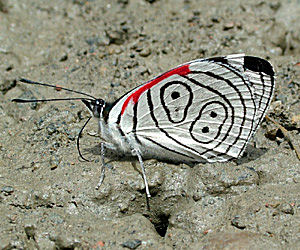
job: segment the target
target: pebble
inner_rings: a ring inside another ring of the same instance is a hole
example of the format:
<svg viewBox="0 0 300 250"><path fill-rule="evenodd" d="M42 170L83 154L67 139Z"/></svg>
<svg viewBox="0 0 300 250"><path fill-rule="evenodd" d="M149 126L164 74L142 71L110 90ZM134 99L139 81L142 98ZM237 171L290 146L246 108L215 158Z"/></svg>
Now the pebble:
<svg viewBox="0 0 300 250"><path fill-rule="evenodd" d="M24 229L26 234L28 238L32 238L35 237L36 231L36 226L33 224L28 224L24 226Z"/></svg>
<svg viewBox="0 0 300 250"><path fill-rule="evenodd" d="M231 220L231 224L237 228L242 229L246 228L246 225L243 223L242 223L239 215L237 215Z"/></svg>
<svg viewBox="0 0 300 250"><path fill-rule="evenodd" d="M228 22L230 23L226 23L223 28L223 30L228 30L234 28L234 23L232 22Z"/></svg>
<svg viewBox="0 0 300 250"><path fill-rule="evenodd" d="M121 244L122 246L130 249L135 249L139 246L140 246L142 242L141 241L141 240L136 239L134 240L130 240L125 242Z"/></svg>
<svg viewBox="0 0 300 250"><path fill-rule="evenodd" d="M7 196L12 194L14 192L14 188L10 186L4 186L3 188L2 186L1 192L5 193L3 194Z"/></svg>
<svg viewBox="0 0 300 250"><path fill-rule="evenodd" d="M57 249L71 249L80 248L81 244L80 240L77 239L72 237L73 236L66 234L68 233L64 233L60 234L50 235L50 240L54 241Z"/></svg>
<svg viewBox="0 0 300 250"><path fill-rule="evenodd" d="M61 62L69 60L68 59L68 54L66 53L64 53L59 60Z"/></svg>
<svg viewBox="0 0 300 250"><path fill-rule="evenodd" d="M107 29L106 34L108 37L111 45L112 44L120 45L123 44L125 41L125 37L123 32L118 30L108 30Z"/></svg>
<svg viewBox="0 0 300 250"><path fill-rule="evenodd" d="M140 52L139 53L140 56L145 57L149 56L151 53L151 49L149 48L145 48Z"/></svg>
<svg viewBox="0 0 300 250"><path fill-rule="evenodd" d="M48 125L46 129L47 129L48 135L50 135L54 134L57 130L55 124L52 123Z"/></svg>
<svg viewBox="0 0 300 250"><path fill-rule="evenodd" d="M11 80L7 79L3 79L5 80L1 81L0 86L0 91L4 94L16 86L16 82L17 82L15 79Z"/></svg>
<svg viewBox="0 0 300 250"><path fill-rule="evenodd" d="M109 37L108 37L104 32L102 36L91 37L86 39L86 43L90 46L95 46L93 45L100 46L104 46L109 45L110 41Z"/></svg>
<svg viewBox="0 0 300 250"><path fill-rule="evenodd" d="M284 203L280 205L279 208L280 211L286 214L290 214L292 215L294 214L294 210L292 206L291 205L287 203Z"/></svg>

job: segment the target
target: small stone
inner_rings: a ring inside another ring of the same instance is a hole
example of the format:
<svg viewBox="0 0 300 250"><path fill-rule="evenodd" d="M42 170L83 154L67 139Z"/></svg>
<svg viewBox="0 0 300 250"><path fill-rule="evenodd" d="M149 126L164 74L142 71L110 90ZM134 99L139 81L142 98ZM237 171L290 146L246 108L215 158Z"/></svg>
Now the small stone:
<svg viewBox="0 0 300 250"><path fill-rule="evenodd" d="M292 215L294 214L294 210L292 206L291 205L287 203L282 203L284 204L280 204L279 209L280 211L286 214L290 214Z"/></svg>
<svg viewBox="0 0 300 250"><path fill-rule="evenodd" d="M198 201L201 200L202 196L200 195L202 194L196 193L194 194L193 195L193 199L194 201Z"/></svg>
<svg viewBox="0 0 300 250"><path fill-rule="evenodd" d="M119 30L108 30L107 29L106 34L109 39L111 45L112 44L120 45L124 43L126 39L124 32L123 32Z"/></svg>
<svg viewBox="0 0 300 250"><path fill-rule="evenodd" d="M58 235L52 235L50 236L50 240L54 241L57 249L71 249L80 248L81 244L81 243L78 239L74 238L71 236L64 233L62 233Z"/></svg>
<svg viewBox="0 0 300 250"><path fill-rule="evenodd" d="M8 0L7 2L5 1L0 1L0 12L4 13L8 13Z"/></svg>
<svg viewBox="0 0 300 250"><path fill-rule="evenodd" d="M109 45L110 41L109 38L106 33L103 33L102 36L100 36L90 37L86 39L86 43L90 46L104 46Z"/></svg>
<svg viewBox="0 0 300 250"><path fill-rule="evenodd" d="M35 237L36 229L35 225L33 224L28 224L24 226L24 229L26 234L28 238L33 238Z"/></svg>
<svg viewBox="0 0 300 250"><path fill-rule="evenodd" d="M51 156L49 161L50 169L53 170L54 170L60 165L61 159L59 158L55 155L53 156Z"/></svg>
<svg viewBox="0 0 300 250"><path fill-rule="evenodd" d="M144 66L140 66L138 70L141 76L142 75L149 74L149 72L148 68L147 68Z"/></svg>
<svg viewBox="0 0 300 250"><path fill-rule="evenodd" d="M52 123L48 125L46 129L47 129L48 134L50 135L54 134L57 130L55 124Z"/></svg>
<svg viewBox="0 0 300 250"><path fill-rule="evenodd" d="M139 54L140 56L145 57L149 56L151 54L151 50L148 46L147 48L144 48Z"/></svg>
<svg viewBox="0 0 300 250"><path fill-rule="evenodd" d="M118 0L118 3L125 5L127 5L129 2L129 0Z"/></svg>
<svg viewBox="0 0 300 250"><path fill-rule="evenodd" d="M264 135L265 135L265 137L269 139L274 141L275 139L276 141L276 135L277 129L271 129L267 131L266 131Z"/></svg>
<svg viewBox="0 0 300 250"><path fill-rule="evenodd" d="M121 76L121 74L119 70L117 69L115 72L114 77L116 78L120 78Z"/></svg>
<svg viewBox="0 0 300 250"><path fill-rule="evenodd" d="M4 186L3 188L2 186L1 192L5 193L3 194L7 196L12 194L14 192L14 188L10 186Z"/></svg>
<svg viewBox="0 0 300 250"><path fill-rule="evenodd" d="M220 23L220 18L216 16L214 17L212 17L211 20L213 23Z"/></svg>
<svg viewBox="0 0 300 250"><path fill-rule="evenodd" d="M122 246L130 249L135 249L139 246L140 246L142 242L141 241L141 240L136 239L134 240L130 240L125 242L121 244Z"/></svg>
<svg viewBox="0 0 300 250"><path fill-rule="evenodd" d="M118 204L119 209L121 213L124 213L128 211L128 203L126 202L122 202Z"/></svg>
<svg viewBox="0 0 300 250"><path fill-rule="evenodd" d="M234 23L232 22L228 22L230 23L226 23L223 28L223 30L228 30L234 28Z"/></svg>
<svg viewBox="0 0 300 250"><path fill-rule="evenodd" d="M292 123L300 124L300 115L294 115L291 119Z"/></svg>
<svg viewBox="0 0 300 250"><path fill-rule="evenodd" d="M281 7L281 3L279 1L277 2L275 1L269 4L270 8L274 10L275 11L276 11Z"/></svg>
<svg viewBox="0 0 300 250"><path fill-rule="evenodd" d="M240 229L242 229L246 228L246 226L241 220L240 216L239 215L235 216L231 221L231 224L236 227Z"/></svg>
<svg viewBox="0 0 300 250"><path fill-rule="evenodd" d="M6 94L8 91L16 86L16 81L15 79L11 80L7 79L4 79L0 84L0 91L4 94Z"/></svg>
<svg viewBox="0 0 300 250"><path fill-rule="evenodd" d="M63 54L59 60L61 62L68 60L68 54L66 53L64 54Z"/></svg>

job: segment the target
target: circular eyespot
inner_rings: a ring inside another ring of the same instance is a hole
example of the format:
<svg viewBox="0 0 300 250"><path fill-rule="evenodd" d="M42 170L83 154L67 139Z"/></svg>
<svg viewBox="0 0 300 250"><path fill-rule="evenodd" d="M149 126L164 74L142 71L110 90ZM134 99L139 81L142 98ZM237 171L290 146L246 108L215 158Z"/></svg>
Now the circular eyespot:
<svg viewBox="0 0 300 250"><path fill-rule="evenodd" d="M176 91L175 91L171 93L171 97L173 100L179 98L180 97L180 93Z"/></svg>
<svg viewBox="0 0 300 250"><path fill-rule="evenodd" d="M203 127L202 130L203 133L208 133L209 131L209 127L205 126L207 127Z"/></svg>
<svg viewBox="0 0 300 250"><path fill-rule="evenodd" d="M210 117L215 118L217 117L217 113L213 111L210 113Z"/></svg>

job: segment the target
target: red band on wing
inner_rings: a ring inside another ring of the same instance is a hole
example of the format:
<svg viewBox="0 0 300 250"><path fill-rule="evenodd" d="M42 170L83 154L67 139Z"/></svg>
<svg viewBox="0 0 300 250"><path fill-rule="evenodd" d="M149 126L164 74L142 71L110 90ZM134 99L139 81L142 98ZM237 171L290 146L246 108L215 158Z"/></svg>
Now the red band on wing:
<svg viewBox="0 0 300 250"><path fill-rule="evenodd" d="M179 75L185 75L189 73L190 72L189 68L189 64L187 64L169 71L163 74L149 82L145 84L138 89L127 98L123 104L121 114L122 116L124 112L128 105L131 100L134 104L137 103L138 100L142 93L149 89L161 81L171 76L176 74Z"/></svg>

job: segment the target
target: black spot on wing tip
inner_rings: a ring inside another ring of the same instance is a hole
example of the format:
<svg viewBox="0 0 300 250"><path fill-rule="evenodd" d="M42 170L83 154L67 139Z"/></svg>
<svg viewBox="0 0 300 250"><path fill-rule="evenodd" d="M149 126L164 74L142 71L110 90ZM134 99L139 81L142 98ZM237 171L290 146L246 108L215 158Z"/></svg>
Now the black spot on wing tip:
<svg viewBox="0 0 300 250"><path fill-rule="evenodd" d="M228 60L224 57L215 57L207 59L208 61L215 62L219 62L224 64L228 64Z"/></svg>
<svg viewBox="0 0 300 250"><path fill-rule="evenodd" d="M244 68L256 72L262 72L268 75L273 76L274 76L274 71L272 66L268 61L261 58L250 56L245 56L244 59Z"/></svg>

